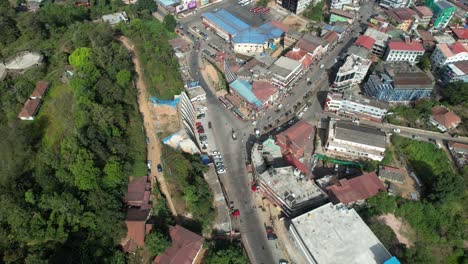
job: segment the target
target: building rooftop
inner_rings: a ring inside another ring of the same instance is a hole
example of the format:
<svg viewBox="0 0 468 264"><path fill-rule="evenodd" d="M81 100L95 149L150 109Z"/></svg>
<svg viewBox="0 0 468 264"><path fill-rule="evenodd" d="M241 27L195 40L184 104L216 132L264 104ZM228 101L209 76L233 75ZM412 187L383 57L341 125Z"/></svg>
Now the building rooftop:
<svg viewBox="0 0 468 264"><path fill-rule="evenodd" d="M144 209L149 209L150 187L150 183L148 182L148 178L147 176L143 176L136 179L130 182L128 185L127 193L125 197L125 201L128 205L135 206L141 206L143 210Z"/></svg>
<svg viewBox="0 0 468 264"><path fill-rule="evenodd" d="M248 81L240 79L236 79L236 80L228 85L232 88L241 96L247 101L251 104L257 107L261 107L262 103L255 95L252 91L252 86Z"/></svg>
<svg viewBox="0 0 468 264"><path fill-rule="evenodd" d="M220 27L220 28L233 36L237 34L242 31L249 29L250 27L249 25L232 14L224 9L221 9L220 11L214 12L203 13L202 16L211 21Z"/></svg>
<svg viewBox="0 0 468 264"><path fill-rule="evenodd" d="M423 72L401 72L393 76L393 81L395 89L412 89L419 88L432 89L434 84L433 80L425 73Z"/></svg>
<svg viewBox="0 0 468 264"><path fill-rule="evenodd" d="M294 47L294 48L286 53L285 56L291 59L299 61L300 60L307 54L307 51L303 49L296 47Z"/></svg>
<svg viewBox="0 0 468 264"><path fill-rule="evenodd" d="M450 8L456 9L456 7L452 4L447 1L443 0L438 0L440 1L434 1L434 4L438 5L441 9L445 9Z"/></svg>
<svg viewBox="0 0 468 264"><path fill-rule="evenodd" d="M365 59L359 56L352 54L348 56L347 57L345 63L341 66L338 72L338 74L342 74L343 72L347 72L353 70L353 69L356 70L362 67L366 67L373 63L369 59Z"/></svg>
<svg viewBox="0 0 468 264"><path fill-rule="evenodd" d="M448 34L441 33L435 32L434 34L433 32L433 37L435 40L437 44L452 44L456 42L456 41L453 36L452 36Z"/></svg>
<svg viewBox="0 0 468 264"><path fill-rule="evenodd" d="M461 122L461 118L452 111L450 111L446 108L442 106L436 106L431 109L431 114L433 119L447 128L448 128L456 124Z"/></svg>
<svg viewBox="0 0 468 264"><path fill-rule="evenodd" d="M322 30L327 31L334 31L340 34L344 33L346 30L345 28L335 25L325 24L322 28Z"/></svg>
<svg viewBox="0 0 468 264"><path fill-rule="evenodd" d="M425 51L424 48L420 42L409 40L392 39L389 43L388 45L391 50L411 51Z"/></svg>
<svg viewBox="0 0 468 264"><path fill-rule="evenodd" d="M415 6L415 9L420 15L425 16L433 16L433 13L431 9L426 6Z"/></svg>
<svg viewBox="0 0 468 264"><path fill-rule="evenodd" d="M455 36L459 39L468 39L468 28L453 28L452 31Z"/></svg>
<svg viewBox="0 0 468 264"><path fill-rule="evenodd" d="M366 49L371 50L374 44L375 44L375 40L371 37L370 36L360 35L356 40L354 43L354 45L366 48Z"/></svg>
<svg viewBox="0 0 468 264"><path fill-rule="evenodd" d="M278 89L270 82L264 81L254 81L252 84L252 91L257 98L261 101L264 102L268 100L272 95L276 93Z"/></svg>
<svg viewBox="0 0 468 264"><path fill-rule="evenodd" d="M275 62L270 68L270 70L274 73L283 77L285 77L289 75L289 74L300 66L301 66L301 62L289 58L282 56L284 57L281 57L277 60Z"/></svg>
<svg viewBox="0 0 468 264"><path fill-rule="evenodd" d="M35 88L30 97L33 98L41 98L45 93L49 87L50 86L50 82L44 81L38 81L36 84Z"/></svg>
<svg viewBox="0 0 468 264"><path fill-rule="evenodd" d="M103 21L108 23L112 25L114 25L122 21L128 21L128 17L125 11L121 11L123 12L112 13L114 14L103 15L102 18Z"/></svg>
<svg viewBox="0 0 468 264"><path fill-rule="evenodd" d="M448 144L449 148L452 148L455 152L459 153L468 154L468 144L466 144L455 142L449 142Z"/></svg>
<svg viewBox="0 0 468 264"><path fill-rule="evenodd" d="M387 42L390 37L390 35L372 28L368 28L365 33L364 35L372 38L375 40L375 44L382 46L383 45Z"/></svg>
<svg viewBox="0 0 468 264"><path fill-rule="evenodd" d="M287 141L290 145L294 145L299 148L304 147L311 139L313 135L314 131L314 126L307 122L302 119L284 131L276 135L277 139L282 139L284 143Z"/></svg>
<svg viewBox="0 0 468 264"><path fill-rule="evenodd" d="M291 220L292 224L293 233L304 245L309 256L307 258L309 263L332 263L365 264L376 263L380 264L391 258L390 254L354 209L349 209L342 205L333 205L329 203Z"/></svg>
<svg viewBox="0 0 468 264"><path fill-rule="evenodd" d="M326 187L329 197L332 202L337 203L348 204L367 199L374 196L382 191L384 192L386 191L385 187L382 183L377 176L376 172L363 173L363 175L350 179L342 179L337 183L333 185Z"/></svg>
<svg viewBox="0 0 468 264"><path fill-rule="evenodd" d="M188 230L178 225L174 226L169 226L169 234L171 238L171 247L167 248L162 254L160 254L154 259L153 264L182 264L193 263L204 242L204 238L203 237Z"/></svg>
<svg viewBox="0 0 468 264"><path fill-rule="evenodd" d="M284 32L275 26L270 22L264 24L259 27L250 27L240 32L233 37L232 41L235 43L246 43L263 44L267 42L271 39L275 39L281 37Z"/></svg>
<svg viewBox="0 0 468 264"><path fill-rule="evenodd" d="M327 32L322 38L325 40L331 45L334 43L338 41L339 37L338 33L334 31L329 31L331 32Z"/></svg>
<svg viewBox="0 0 468 264"><path fill-rule="evenodd" d="M40 105L41 100L38 98L36 99L27 99L27 100L24 105L18 116L20 118L30 118L35 116Z"/></svg>
<svg viewBox="0 0 468 264"><path fill-rule="evenodd" d="M358 94L346 93L345 91L345 95L341 98L344 98L341 100L355 102L364 105L368 105L374 107L376 107L382 109L388 109L389 107L389 103L385 101L376 100L372 98L362 95Z"/></svg>
<svg viewBox="0 0 468 264"><path fill-rule="evenodd" d="M385 11L385 14L392 19L398 23L401 23L407 20L414 20L416 15L416 12L413 10L409 8L393 8L395 9L390 9Z"/></svg>
<svg viewBox="0 0 468 264"><path fill-rule="evenodd" d="M405 172L402 168L398 168L387 166L379 166L379 169L378 174L380 178L401 182L403 182L405 181L405 177L404 176Z"/></svg>
<svg viewBox="0 0 468 264"><path fill-rule="evenodd" d="M446 65L457 75L459 76L464 75L468 75L468 61L459 61L461 62L457 62Z"/></svg>
<svg viewBox="0 0 468 264"><path fill-rule="evenodd" d="M291 166L286 166L288 167L270 168L257 177L274 192L276 196L283 200L285 204L291 207L297 204L316 199L322 200L328 196L311 180L306 177L298 170Z"/></svg>
<svg viewBox="0 0 468 264"><path fill-rule="evenodd" d="M468 52L468 44L464 43L456 42L455 43L450 45L446 44L437 44L437 48L443 53L446 58L450 58L460 53L464 52Z"/></svg>
<svg viewBox="0 0 468 264"><path fill-rule="evenodd" d="M295 47L297 47L306 51L309 53L313 54L316 49L320 46L320 43L316 43L312 41L308 40L307 39L303 37L296 43Z"/></svg>
<svg viewBox="0 0 468 264"><path fill-rule="evenodd" d="M352 19L354 18L354 14L352 14L352 13L341 10L335 9L330 9L330 14L334 14L339 16L347 18Z"/></svg>
<svg viewBox="0 0 468 264"><path fill-rule="evenodd" d="M335 138L338 139L376 147L382 148L386 148L386 136L385 132L383 132L373 127L362 125L356 125L349 121L339 120L335 124Z"/></svg>

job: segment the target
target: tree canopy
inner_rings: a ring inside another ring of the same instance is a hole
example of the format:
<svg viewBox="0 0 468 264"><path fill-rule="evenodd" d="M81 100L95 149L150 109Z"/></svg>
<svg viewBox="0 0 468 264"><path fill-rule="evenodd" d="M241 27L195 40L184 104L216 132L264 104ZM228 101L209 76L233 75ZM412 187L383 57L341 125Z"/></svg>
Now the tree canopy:
<svg viewBox="0 0 468 264"><path fill-rule="evenodd" d="M448 84L447 86L442 89L442 92L447 102L453 105L467 104L468 100L468 84L463 82L464 81L456 81L458 82L453 82Z"/></svg>

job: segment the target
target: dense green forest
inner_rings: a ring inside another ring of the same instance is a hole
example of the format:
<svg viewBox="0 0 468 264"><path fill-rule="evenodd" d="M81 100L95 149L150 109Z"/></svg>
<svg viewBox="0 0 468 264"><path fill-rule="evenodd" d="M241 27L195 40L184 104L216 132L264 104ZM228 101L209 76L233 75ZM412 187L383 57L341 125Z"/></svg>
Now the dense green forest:
<svg viewBox="0 0 468 264"><path fill-rule="evenodd" d="M0 141L1 156L0 177L0 263L117 263L122 256L117 247L120 238L125 235L124 214L122 199L129 175L138 176L145 175L145 143L141 120L136 105L136 92L131 84L132 66L129 52L114 40L115 31L107 24L89 22L102 12L113 10L113 6L97 6L91 11L83 7L75 7L69 4L57 5L46 0L38 13L16 12L8 1L0 1L0 58L8 58L20 51L26 50L39 51L45 56L44 64L21 75L10 75L0 83L0 130L2 134ZM30 122L17 120L16 116L38 80L49 80L52 84L36 119ZM73 68L73 77L67 79L64 75L67 64Z"/></svg>
<svg viewBox="0 0 468 264"><path fill-rule="evenodd" d="M390 246L395 239L393 233L380 224L374 223L370 225L372 229L385 245L405 263L427 264L432 263L465 263L467 257L464 248L464 242L467 238L466 228L467 210L467 201L466 184L468 176L468 166L458 174L453 168L445 152L441 149L437 149L434 144L393 136L392 141L396 148L398 155L406 157L425 186L424 196L421 201L410 201L383 193L370 199L368 206L360 211L361 215L368 220L374 216L389 213L393 213L408 222L414 233L410 238L415 244L408 248L402 245Z"/></svg>

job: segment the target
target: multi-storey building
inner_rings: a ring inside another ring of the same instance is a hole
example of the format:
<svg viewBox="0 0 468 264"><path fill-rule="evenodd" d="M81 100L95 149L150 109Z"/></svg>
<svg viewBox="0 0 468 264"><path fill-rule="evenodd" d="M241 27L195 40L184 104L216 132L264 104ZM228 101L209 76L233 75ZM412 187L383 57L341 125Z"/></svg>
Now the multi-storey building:
<svg viewBox="0 0 468 264"><path fill-rule="evenodd" d="M367 36L375 40L375 41L372 47L372 53L373 53L380 57L384 55L388 44L388 42L391 36L390 35L380 31L370 28L368 28L363 36Z"/></svg>
<svg viewBox="0 0 468 264"><path fill-rule="evenodd" d="M358 0L332 0L330 6L331 9L336 9L340 10L344 9L344 7L351 9L354 9L358 7L360 1Z"/></svg>
<svg viewBox="0 0 468 264"><path fill-rule="evenodd" d="M395 28L406 32L410 31L417 23L417 15L415 11L411 9L407 8L396 8L394 9L390 9L385 11L386 15L395 26Z"/></svg>
<svg viewBox="0 0 468 264"><path fill-rule="evenodd" d="M345 62L340 68L337 73L333 86L333 90L342 90L348 88L354 84L360 84L365 77L372 63L372 61L353 54L352 54L347 57Z"/></svg>
<svg viewBox="0 0 468 264"><path fill-rule="evenodd" d="M379 4L381 6L388 9L395 8L407 7L408 6L411 4L411 0L381 0Z"/></svg>
<svg viewBox="0 0 468 264"><path fill-rule="evenodd" d="M433 13L430 8L429 8L425 6L414 6L413 8L416 13L418 16L418 20L417 22L418 26L428 27L431 22L433 15Z"/></svg>
<svg viewBox="0 0 468 264"><path fill-rule="evenodd" d="M320 1L314 0L282 0L281 2L281 6L291 12L298 14L303 12L309 4L315 4L319 2Z"/></svg>
<svg viewBox="0 0 468 264"><path fill-rule="evenodd" d="M387 112L388 106L388 102L380 101L375 100L367 97L359 97L351 95L347 95L342 93L333 93L328 93L324 107L325 111L335 112L347 117L351 118L355 118L368 120L372 121L381 122L385 116Z"/></svg>
<svg viewBox="0 0 468 264"><path fill-rule="evenodd" d="M462 61L468 61L468 44L464 43L456 42L450 45L446 44L437 44L436 48L431 56L431 60L432 64L435 68L440 69L447 64Z"/></svg>
<svg viewBox="0 0 468 264"><path fill-rule="evenodd" d="M434 28L444 28L447 26L457 9L454 5L449 2L445 0L425 0L425 4L432 10L433 14L434 14L433 19Z"/></svg>
<svg viewBox="0 0 468 264"><path fill-rule="evenodd" d="M295 77L297 76L303 71L303 67L301 62L287 57L280 57L269 69L272 73L272 80L273 84L281 88L288 86Z"/></svg>
<svg viewBox="0 0 468 264"><path fill-rule="evenodd" d="M425 50L421 43L415 41L411 41L409 37L405 37L404 41L398 39L390 41L388 47L385 58L385 61L390 62L408 62L412 64L418 63L424 54Z"/></svg>
<svg viewBox="0 0 468 264"><path fill-rule="evenodd" d="M447 64L444 68L444 74L442 74L442 81L446 84L450 82L461 81L466 82L464 83L468 82L468 61L460 61L462 62L458 62Z"/></svg>
<svg viewBox="0 0 468 264"><path fill-rule="evenodd" d="M429 97L432 93L434 82L426 73L420 72L401 72L392 77L390 77L387 73L383 73L371 75L364 86L364 93L369 96L379 100L391 102L407 102Z"/></svg>
<svg viewBox="0 0 468 264"><path fill-rule="evenodd" d="M358 159L369 159L381 161L383 159L386 146L386 139L387 141L386 133L374 127L362 125L357 125L349 121L346 121L331 119L329 125L328 138L325 147L328 153L340 156L343 156Z"/></svg>

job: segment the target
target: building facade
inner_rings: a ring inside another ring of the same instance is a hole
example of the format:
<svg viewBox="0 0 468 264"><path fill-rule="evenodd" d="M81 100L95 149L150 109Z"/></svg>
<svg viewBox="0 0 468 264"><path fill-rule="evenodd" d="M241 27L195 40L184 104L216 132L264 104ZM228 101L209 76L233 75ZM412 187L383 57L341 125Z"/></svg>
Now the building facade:
<svg viewBox="0 0 468 264"><path fill-rule="evenodd" d="M456 42L450 45L448 44L437 44L435 49L431 57L431 62L433 66L438 69L442 68L446 65L451 63L463 61L468 61L468 44L464 43Z"/></svg>
<svg viewBox="0 0 468 264"><path fill-rule="evenodd" d="M428 27L431 22L433 15L433 13L430 8L429 8L425 6L414 6L413 9L416 13L418 15L418 19L417 24L426 28L427 27Z"/></svg>
<svg viewBox="0 0 468 264"><path fill-rule="evenodd" d="M383 0L381 1L380 1L379 5L383 7L388 9L397 8L407 7L411 2L411 0Z"/></svg>
<svg viewBox="0 0 468 264"><path fill-rule="evenodd" d="M364 93L369 96L379 100L391 102L407 102L429 97L431 96L434 85L434 81L430 77L423 73L419 72L420 73L399 73L392 78L386 73L375 74L370 76L369 79L364 86Z"/></svg>
<svg viewBox="0 0 468 264"><path fill-rule="evenodd" d="M352 54L346 58L345 63L340 68L337 73L335 80L333 84L333 90L342 90L348 88L353 85L361 83L365 77L372 63L372 61L368 59L360 58L362 57Z"/></svg>
<svg viewBox="0 0 468 264"><path fill-rule="evenodd" d="M444 68L444 74L442 74L442 80L444 84L448 84L448 83L457 81L468 82L468 61L463 61L461 62L451 63L446 65Z"/></svg>
<svg viewBox="0 0 468 264"><path fill-rule="evenodd" d="M325 147L328 153L357 159L368 159L380 161L384 158L384 154L386 146L386 133L375 128L362 125L355 125L354 123L346 121L338 121L331 118L329 125L328 138Z"/></svg>
<svg viewBox="0 0 468 264"><path fill-rule="evenodd" d="M291 12L297 14L299 14L303 12L309 4L315 4L319 1L313 0L282 0L281 2L281 6Z"/></svg>
<svg viewBox="0 0 468 264"><path fill-rule="evenodd" d="M380 57L384 55L387 48L388 42L391 36L390 35L380 31L370 28L368 28L365 33L364 35L369 37L375 40L375 41L372 47L372 53Z"/></svg>
<svg viewBox="0 0 468 264"><path fill-rule="evenodd" d="M332 93L328 93L324 107L324 111L336 112L340 114L354 119L355 118L368 120L372 121L381 122L385 116L387 112L388 107L388 103L367 98L355 98L350 95L344 95L341 93Z"/></svg>
<svg viewBox="0 0 468 264"><path fill-rule="evenodd" d="M385 58L385 61L390 62L408 62L414 64L418 63L421 59L425 52L424 48L421 43L415 41L411 41L407 36L404 41L398 40L394 40L389 43Z"/></svg>
<svg viewBox="0 0 468 264"><path fill-rule="evenodd" d="M432 10L433 14L434 14L433 19L434 28L441 29L439 28L444 28L447 26L457 9L454 5L449 2L445 0L425 0L425 4Z"/></svg>

